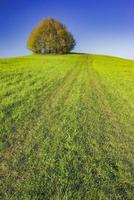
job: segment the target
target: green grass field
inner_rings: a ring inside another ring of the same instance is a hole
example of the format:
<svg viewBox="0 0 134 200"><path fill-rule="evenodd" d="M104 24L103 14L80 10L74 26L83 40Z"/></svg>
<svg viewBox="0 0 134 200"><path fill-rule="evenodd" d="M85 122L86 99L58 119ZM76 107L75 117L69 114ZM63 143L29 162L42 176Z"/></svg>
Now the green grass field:
<svg viewBox="0 0 134 200"><path fill-rule="evenodd" d="M0 124L1 146L1 194L2 200L107 200L134 200L134 61L105 56L73 54L71 55L33 56L5 59L0 59Z"/></svg>

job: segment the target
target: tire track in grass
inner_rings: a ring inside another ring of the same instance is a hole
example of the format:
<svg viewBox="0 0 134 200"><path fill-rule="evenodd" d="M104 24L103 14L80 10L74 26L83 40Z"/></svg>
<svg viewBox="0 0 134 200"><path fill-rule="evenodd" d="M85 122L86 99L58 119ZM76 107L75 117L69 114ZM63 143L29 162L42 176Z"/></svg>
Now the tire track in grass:
<svg viewBox="0 0 134 200"><path fill-rule="evenodd" d="M76 86L73 92L69 102L73 102L70 110L70 113L66 114L68 123L71 122L72 128L69 128L70 132L65 143L65 146L61 144L62 148L58 149L56 154L60 154L58 152L64 152L62 156L63 156L64 160L61 156L61 165L63 169L63 177L62 177L64 184L61 186L60 197L61 200L64 193L64 199L98 199L100 194L97 194L97 187L94 182L97 182L99 178L94 178L92 174L94 171L98 161L96 160L100 158L99 151L99 146L97 143L97 136L94 130L92 130L92 125L95 129L97 121L93 119L94 117L92 110L91 87L89 80L92 74L89 75L88 70L88 56L85 56L85 59L83 63L83 69L81 75L79 78L79 82ZM78 91L78 96L74 98L74 97ZM69 119L73 117L73 122ZM92 58L90 62L92 65Z"/></svg>
<svg viewBox="0 0 134 200"><path fill-rule="evenodd" d="M62 161L62 167L66 172L66 179L63 175L63 178L65 185L62 186L62 191L59 199L62 199L62 196L64 193L65 199L108 199L132 199L133 195L133 170L132 165L128 166L127 165L123 166L119 163L122 161L122 154L116 145L118 146L119 142L115 143L115 147L110 145L115 141L114 131L112 127L111 120L109 122L109 116L105 108L107 105L105 101L104 92L102 87L98 80L98 77L94 75L92 68L92 57L90 57L90 66L86 68L89 64L88 61L85 63L85 68L82 75L85 79L81 79L80 90L80 95L78 99L78 106L74 106L77 108L76 114L77 118L76 134L70 137L70 141L69 145L70 150L67 157L67 163ZM65 152L61 148L56 152ZM70 115L74 115L71 112ZM64 157L64 153L62 156Z"/></svg>
<svg viewBox="0 0 134 200"><path fill-rule="evenodd" d="M85 55L77 57L77 62L70 69L70 73L60 77L61 81L52 83L52 89L45 95L39 97L41 107L38 114L35 111L34 118L30 122L29 128L25 127L20 133L21 134L26 131L21 140L18 137L18 142L14 145L9 159L10 171L10 176L5 177L4 181L5 185L3 192L6 191L6 195L5 199L22 200L27 199L31 200L36 199L44 200L55 199L61 200L82 199L120 199L131 200L133 197L133 185L131 176L132 172L132 167L131 163L124 165L121 163L124 153L120 148L120 138L125 144L126 138L121 138L118 132L122 131L122 127L116 119L117 116L113 112L111 108L110 103L107 98L107 94L103 87L100 79L94 70L93 66L93 57ZM116 135L118 136L115 142Z"/></svg>
<svg viewBox="0 0 134 200"><path fill-rule="evenodd" d="M77 167L79 168L82 163L78 161L78 156L74 154L77 153L81 162L82 157L79 153L77 147L75 148L74 138L78 131L77 128L77 116L79 109L79 103L81 83L84 79L85 72L83 73L85 62L85 57L80 65L81 70L79 74L77 75L77 79L72 86L67 98L62 99L65 101L58 101L53 108L53 110L50 109L49 112L50 120L48 125L49 129L49 134L44 141L42 137L43 142L38 151L38 164L34 158L33 160L35 161L33 165L33 172L32 176L27 184L30 185L30 181L35 183L31 188L31 195L36 195L41 199L62 199L66 198L71 199L72 195L75 197L75 195L78 197L78 195L72 193L76 191L78 186L75 187L75 184L77 184L77 178L75 183L76 175L78 175ZM43 126L41 131L44 131L47 125ZM43 169L40 172L40 166ZM35 176L36 172L39 175ZM74 164L72 162L74 158ZM75 167L76 169L76 174L75 172ZM72 191L70 190L72 186Z"/></svg>
<svg viewBox="0 0 134 200"><path fill-rule="evenodd" d="M47 185L45 190L42 195L42 200L44 194L46 199L52 198L53 199L92 199L106 199L115 198L121 199L123 198L128 199L132 199L133 186L132 182L127 185L127 181L132 177L127 173L120 175L123 171L122 166L120 166L120 158L117 151L109 148L115 137L108 136L112 133L112 128L104 108L106 105L102 98L103 92L99 89L103 90L100 84L96 85L97 77L93 75L92 66L92 56L90 59L90 66L88 69L88 59L84 61L79 81L75 85L67 100L67 106L63 113L59 116L59 120L63 117L66 119L64 123L62 121L57 124L58 130L55 139L48 141L53 150L48 156L48 158L53 158L51 162L48 165L48 175L46 173L47 181L44 181L44 185ZM133 172L131 167L127 169L129 173ZM57 144L53 143L53 141L57 141ZM53 190L49 189L53 187L55 188ZM122 187L122 192L119 191ZM79 96L76 96L77 92ZM50 150L46 151L50 153ZM40 183L36 184L40 186ZM106 123L106 128L104 123ZM39 193L41 193L41 189Z"/></svg>

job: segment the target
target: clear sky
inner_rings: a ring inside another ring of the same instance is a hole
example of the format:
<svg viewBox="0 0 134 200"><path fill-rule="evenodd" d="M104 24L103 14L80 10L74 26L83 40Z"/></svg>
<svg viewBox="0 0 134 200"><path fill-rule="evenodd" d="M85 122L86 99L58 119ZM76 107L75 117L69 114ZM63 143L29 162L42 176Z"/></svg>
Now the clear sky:
<svg viewBox="0 0 134 200"><path fill-rule="evenodd" d="M134 59L134 0L0 0L0 57L9 57L13 56L26 55L31 53L26 49L26 42L30 32L43 18L50 16L55 18L59 20L65 24L73 34L77 42L77 45L75 49L76 52L86 52L91 53L112 55Z"/></svg>

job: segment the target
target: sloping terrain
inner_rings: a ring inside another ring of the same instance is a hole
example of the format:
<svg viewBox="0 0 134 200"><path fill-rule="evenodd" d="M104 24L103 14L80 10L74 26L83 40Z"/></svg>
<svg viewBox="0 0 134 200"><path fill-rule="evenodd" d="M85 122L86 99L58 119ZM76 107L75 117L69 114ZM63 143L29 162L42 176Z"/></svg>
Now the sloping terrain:
<svg viewBox="0 0 134 200"><path fill-rule="evenodd" d="M134 61L125 60L107 56L87 55L73 54L75 55L49 56L32 56L8 59L0 59L0 124L1 146L1 195L3 200L48 200L52 199L57 200L84 200L114 200L118 199L123 200L132 200L134 196Z"/></svg>

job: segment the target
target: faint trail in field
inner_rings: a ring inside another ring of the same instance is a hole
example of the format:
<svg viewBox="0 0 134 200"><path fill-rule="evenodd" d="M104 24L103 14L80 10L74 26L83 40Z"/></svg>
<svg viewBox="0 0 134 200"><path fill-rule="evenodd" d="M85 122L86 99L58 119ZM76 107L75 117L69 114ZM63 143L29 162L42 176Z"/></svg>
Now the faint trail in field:
<svg viewBox="0 0 134 200"><path fill-rule="evenodd" d="M46 190L50 190L50 186L46 185L51 183L51 178L54 182L53 183L55 186L54 190L59 190L60 195L64 191L68 192L70 188L70 184L72 184L74 188L75 186L74 178L79 184L79 180L74 176L78 174L78 171L77 171L83 162L85 162L86 154L83 159L82 156L83 150L79 148L82 147L84 150L84 143L82 143L82 146L78 143L75 140L78 135L80 142L81 136L80 138L81 133L80 126L77 116L82 118L83 120L85 112L81 112L81 108L79 108L79 103L81 96L80 92L82 92L81 82L83 84L86 72L84 72L87 58L83 58L81 63L79 59L80 68L80 72L75 79L74 84L73 84L67 98L61 98L60 97L61 101L58 100L54 105L53 109L49 108L47 116L50 116L50 121L46 120L46 124L48 122L48 135L44 136L44 143L42 143L38 149L38 154L39 156L41 151L45 152L44 159L44 164L38 156L39 161L43 166L45 170L45 180L39 180L41 181L45 181L46 189L43 193L45 198ZM73 180L70 176L72 172L71 169L75 171L72 159L76 162L76 172L74 175ZM66 183L60 188L57 187L58 183L61 186L60 179ZM53 170L54 168L57 172L57 176L55 177L55 171L49 175L49 171ZM41 130L45 130L47 124L43 125ZM51 176L53 176L56 178L54 180ZM78 114L82 114L80 117ZM79 156L79 160L77 160L78 158ZM51 157L51 161L49 161ZM71 196L68 198L72 198ZM37 169L37 164L36 167Z"/></svg>
<svg viewBox="0 0 134 200"><path fill-rule="evenodd" d="M62 108L72 88L74 83L75 83L77 78L78 78L81 71L81 63L79 58L78 61L73 65L71 70L66 74L63 80L60 84L53 88L55 88L55 89L51 91L49 95L43 100L42 98L41 102L43 103L41 111L39 117L29 125L28 129L23 129L23 130L19 132L19 136L16 140L13 146L10 147L4 155L8 155L8 158L11 166L11 159L12 161L14 155L18 155L18 159L21 156L20 151L21 153L22 151L25 156L25 149L30 145L29 153L34 147L35 149L35 145L41 142L40 147L40 149L42 144L44 147L44 143L49 142L45 139L48 137L50 140L56 138L56 135L54 136L51 131L53 125L54 125L55 121L53 117L59 113L55 113L57 108L57 112L59 112L59 108ZM43 131L45 133L47 130L48 134L49 135L43 135ZM50 146L51 142L47 144L50 149ZM39 133L39 131L37 130L41 130L41 132ZM39 134L41 134L41 139L39 135ZM26 172L26 178L28 174ZM17 177L15 177L19 179L21 178ZM42 140L43 138L44 142ZM57 148L56 145L55 148ZM22 137L21 135L22 132Z"/></svg>
<svg viewBox="0 0 134 200"><path fill-rule="evenodd" d="M101 174L106 173L107 175L107 181L113 185L116 181L120 184L122 184L122 179L126 180L126 176L131 182L131 186L130 188L124 184L122 187L127 189L130 193L132 192L133 182L133 176L134 178L132 162L133 158L133 142L130 137L125 134L125 129L119 121L116 115L111 108L110 103L107 99L107 95L98 76L95 72L93 68L93 63L94 61L92 56L89 56L85 62L83 73L83 81L81 81L81 89L79 101L78 108L76 115L78 115L77 122L77 133L71 137L73 137L73 142L72 144L73 148L79 157L79 161L77 167L82 166L81 173L83 172L83 177L81 177L80 183L82 188L97 188L98 189L94 191L96 195L94 198L95 199L99 198L97 196L98 190L102 190L101 189L105 183ZM118 166L120 166L121 161L126 167L123 172L123 177L118 176L116 180L112 178L117 175L116 169L122 173L122 168ZM85 189L85 195L81 198L85 199L89 199L91 197L87 190ZM107 189L112 193L113 197L116 192L111 190L111 186L109 189L107 184ZM112 169L113 176L110 176L111 171ZM96 185L96 181L98 181L97 187ZM73 156L73 149L71 154ZM73 158L77 160L77 157ZM89 179L87 178L89 175Z"/></svg>
<svg viewBox="0 0 134 200"><path fill-rule="evenodd" d="M107 92L103 85L99 76L93 67L94 60L93 56L83 55L85 56L78 56L77 60L70 67L64 74L55 76L54 79L48 80L48 86L45 90L43 85L39 91L38 101L39 107L33 114L33 118L29 119L20 129L16 130L13 140L13 144L3 152L5 165L9 167L6 173L7 177L3 177L3 185L5 185L7 192L15 191L18 195L18 200L25 190L27 195L34 198L47 199L81 199L85 200L90 199L99 199L98 194L104 194L107 199L111 198L110 193L115 200L117 192L112 188L113 183L117 184L116 189L121 183L123 192L126 188L131 191L132 185L123 184L125 174L130 178L132 167L131 163L126 155L132 156L133 148L131 145L132 152L125 147L125 143L130 142L130 137L126 136L124 127L119 121L116 115L112 110L109 102L107 98ZM121 177L118 162L124 159L128 168ZM16 192L16 186L19 182L18 190ZM119 173L116 178L117 172Z"/></svg>

